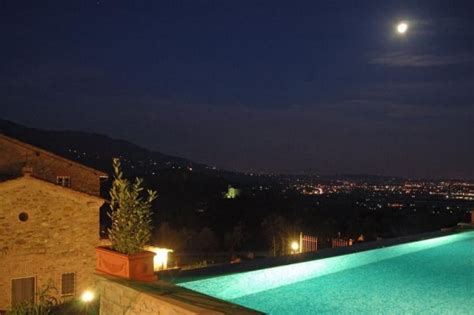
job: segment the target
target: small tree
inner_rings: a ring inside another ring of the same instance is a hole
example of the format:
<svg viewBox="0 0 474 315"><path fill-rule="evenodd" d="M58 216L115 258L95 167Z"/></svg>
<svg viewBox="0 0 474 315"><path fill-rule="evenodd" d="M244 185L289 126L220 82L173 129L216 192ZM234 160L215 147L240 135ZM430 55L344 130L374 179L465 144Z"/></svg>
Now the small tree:
<svg viewBox="0 0 474 315"><path fill-rule="evenodd" d="M108 213L113 225L108 229L111 242L111 248L116 251L128 255L137 253L143 251L143 246L149 242L152 228L152 214L151 207L153 200L157 198L156 191L147 190L147 196L143 196L144 187L142 178L136 178L134 183L124 178L121 169L121 165L119 159L113 158L114 179L110 193L111 200L110 203L111 212Z"/></svg>
<svg viewBox="0 0 474 315"><path fill-rule="evenodd" d="M239 222L236 226L234 226L231 233L230 232L225 234L224 238L226 246L230 249L231 258L232 256L233 258L236 249L241 248L242 244L246 239L246 235L244 233L243 223Z"/></svg>

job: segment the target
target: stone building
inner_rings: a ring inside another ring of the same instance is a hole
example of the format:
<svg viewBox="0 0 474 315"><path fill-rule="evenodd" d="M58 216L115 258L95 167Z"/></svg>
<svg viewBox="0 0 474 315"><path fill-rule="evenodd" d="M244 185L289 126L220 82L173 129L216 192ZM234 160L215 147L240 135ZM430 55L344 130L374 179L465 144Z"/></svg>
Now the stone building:
<svg viewBox="0 0 474 315"><path fill-rule="evenodd" d="M93 274L95 269L95 247L100 245L99 228L99 209L105 201L99 197L101 180L108 178L106 174L0 134L0 310L4 310L13 303L29 300L35 302L37 293L50 283L56 289L50 292L58 298L65 299L79 294L94 284Z"/></svg>
<svg viewBox="0 0 474 315"><path fill-rule="evenodd" d="M32 176L57 184L69 187L74 190L97 196L100 196L100 181L107 178L107 174L93 169L76 162L71 161L52 153L17 140L0 134L0 174L5 174L15 176L21 175L24 167L31 168Z"/></svg>

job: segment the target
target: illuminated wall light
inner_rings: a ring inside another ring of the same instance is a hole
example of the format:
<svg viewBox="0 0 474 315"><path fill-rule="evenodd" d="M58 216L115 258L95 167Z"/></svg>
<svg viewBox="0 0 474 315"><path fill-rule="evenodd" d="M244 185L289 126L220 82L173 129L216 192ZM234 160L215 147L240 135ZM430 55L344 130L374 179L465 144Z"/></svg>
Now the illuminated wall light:
<svg viewBox="0 0 474 315"><path fill-rule="evenodd" d="M81 300L85 303L89 303L93 301L95 297L94 293L91 291L87 290L83 292L81 296Z"/></svg>
<svg viewBox="0 0 474 315"><path fill-rule="evenodd" d="M148 246L144 248L147 250L155 253L154 260L154 271L157 271L167 269L168 257L168 253L173 252L173 250L165 248L154 247L152 246Z"/></svg>

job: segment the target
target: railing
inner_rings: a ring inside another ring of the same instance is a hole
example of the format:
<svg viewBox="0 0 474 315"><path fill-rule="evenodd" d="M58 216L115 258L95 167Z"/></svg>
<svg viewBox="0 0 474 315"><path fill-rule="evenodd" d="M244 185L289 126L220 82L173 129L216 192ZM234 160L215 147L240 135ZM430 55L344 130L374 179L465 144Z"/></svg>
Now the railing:
<svg viewBox="0 0 474 315"><path fill-rule="evenodd" d="M332 241L332 248L342 247L351 246L352 246L353 242L353 240L351 239L345 239L337 238L333 238Z"/></svg>
<svg viewBox="0 0 474 315"><path fill-rule="evenodd" d="M311 252L316 252L318 249L318 238L313 236L305 235L302 234L304 233L300 233L300 243L299 245L300 253Z"/></svg>

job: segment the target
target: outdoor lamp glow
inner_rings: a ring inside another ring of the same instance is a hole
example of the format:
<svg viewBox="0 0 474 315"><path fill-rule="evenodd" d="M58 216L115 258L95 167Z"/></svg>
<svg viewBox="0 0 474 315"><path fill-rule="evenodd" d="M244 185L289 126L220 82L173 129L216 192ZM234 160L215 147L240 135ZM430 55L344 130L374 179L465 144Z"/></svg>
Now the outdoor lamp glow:
<svg viewBox="0 0 474 315"><path fill-rule="evenodd" d="M86 290L86 292L85 290L81 296L81 300L85 303L89 303L94 300L94 293L92 291Z"/></svg>
<svg viewBox="0 0 474 315"><path fill-rule="evenodd" d="M293 251L297 251L299 249L299 245L298 242L294 241L291 243L291 248Z"/></svg>
<svg viewBox="0 0 474 315"><path fill-rule="evenodd" d="M151 251L155 253L154 259L154 271L156 271L163 270L168 268L167 263L168 265L168 254L173 252L173 250L165 248L161 248L152 246L146 246L145 249L149 251Z"/></svg>

